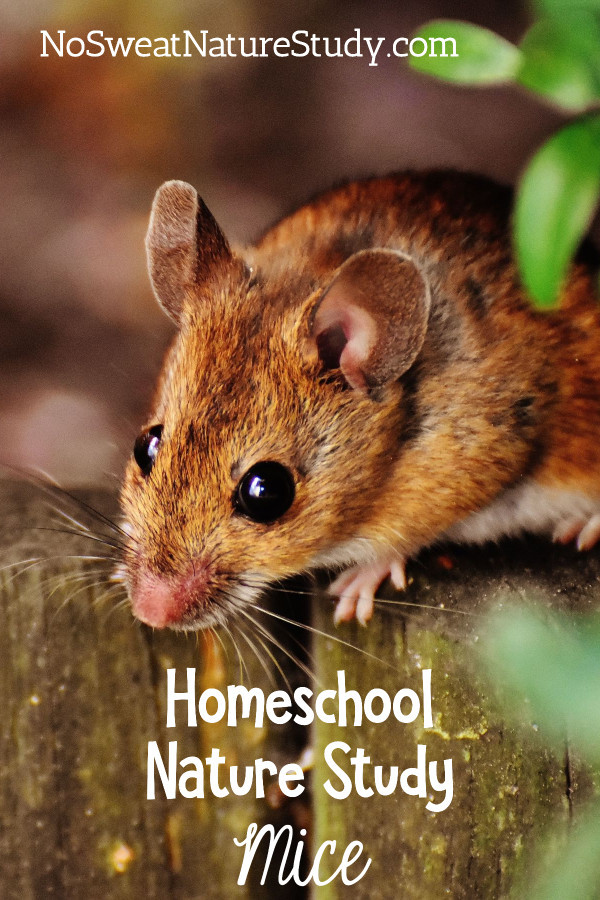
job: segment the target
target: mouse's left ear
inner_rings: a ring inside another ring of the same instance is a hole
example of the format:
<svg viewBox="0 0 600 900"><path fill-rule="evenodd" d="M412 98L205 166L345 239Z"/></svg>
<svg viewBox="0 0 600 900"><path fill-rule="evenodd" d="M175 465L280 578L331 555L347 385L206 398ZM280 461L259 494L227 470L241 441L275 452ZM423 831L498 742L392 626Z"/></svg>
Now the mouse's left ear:
<svg viewBox="0 0 600 900"><path fill-rule="evenodd" d="M408 256L393 250L378 249L361 251L349 258L340 268L314 309L311 329L322 364L328 369L339 368L350 386L363 392L397 379L411 367L421 349L426 334L430 307L430 295L428 285L414 262Z"/></svg>
<svg viewBox="0 0 600 900"><path fill-rule="evenodd" d="M184 301L194 286L210 275L211 271L232 259L231 250L223 233L212 215L193 187L183 181L170 181L163 184L155 194L146 240L148 267L153 290L161 306L176 323L180 322Z"/></svg>

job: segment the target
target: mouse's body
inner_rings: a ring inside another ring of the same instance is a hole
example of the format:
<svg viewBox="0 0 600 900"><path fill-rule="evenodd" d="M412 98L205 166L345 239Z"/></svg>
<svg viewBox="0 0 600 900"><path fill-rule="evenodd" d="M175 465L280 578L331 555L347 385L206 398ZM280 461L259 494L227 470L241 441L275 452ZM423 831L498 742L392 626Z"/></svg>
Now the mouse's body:
<svg viewBox="0 0 600 900"><path fill-rule="evenodd" d="M400 588L406 560L441 537L474 543L531 530L588 547L600 537L600 317L592 270L581 263L572 269L557 312L534 311L521 287L509 245L509 193L483 179L449 172L399 175L353 183L322 195L269 230L253 249L234 255L207 208L187 184L170 182L158 191L148 235L150 274L158 298L180 329L166 360L149 428L139 437L123 490L123 505L130 544L123 567L136 616L151 625L198 629L235 615L268 584L289 575L325 566L344 570L332 587L339 597L336 618L370 618L375 590L388 574Z"/></svg>

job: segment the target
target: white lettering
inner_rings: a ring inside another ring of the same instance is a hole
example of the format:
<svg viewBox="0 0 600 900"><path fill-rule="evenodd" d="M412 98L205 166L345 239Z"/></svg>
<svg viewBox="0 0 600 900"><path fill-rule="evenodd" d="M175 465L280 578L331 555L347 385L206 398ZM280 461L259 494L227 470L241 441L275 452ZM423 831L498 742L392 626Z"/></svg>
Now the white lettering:
<svg viewBox="0 0 600 900"><path fill-rule="evenodd" d="M333 754L335 750L341 750L346 754L350 753L351 748L348 744L342 741L336 741L327 745L324 752L324 761L333 773L337 775L343 786L340 790L334 786L329 778L323 786L327 793L335 799L344 799L349 796L352 788L352 781L345 771L334 761Z"/></svg>
<svg viewBox="0 0 600 900"><path fill-rule="evenodd" d="M192 33L188 30L184 30L185 46L185 51L183 55L185 57L191 57L190 46L191 42L200 56L204 58L206 57L206 44L207 30L203 30L200 32L202 37L202 44L199 45Z"/></svg>
<svg viewBox="0 0 600 900"><path fill-rule="evenodd" d="M97 35L102 38L103 36L103 31L97 30L88 31L87 39L89 44L99 48L98 52L92 52L88 49L86 53L87 57L99 57L104 55L106 49L104 43L93 36Z"/></svg>
<svg viewBox="0 0 600 900"><path fill-rule="evenodd" d="M443 57L451 56L456 57L459 55L456 51L456 40L451 37L447 38L437 37L430 38L430 55L434 57L438 55L435 51L435 46L436 42L442 42L442 51L439 55ZM452 53L448 54L446 51L446 45L449 41L452 45Z"/></svg>
<svg viewBox="0 0 600 900"><path fill-rule="evenodd" d="M411 55L417 57L421 57L425 55L428 51L428 46L427 42L424 38L418 37L414 37L410 42L409 47L409 51ZM417 53L414 47L417 42L421 42L423 49L421 53Z"/></svg>
<svg viewBox="0 0 600 900"><path fill-rule="evenodd" d="M155 799L155 787L154 768L157 768L165 792L165 796L169 799L175 799L176 793L177 741L169 742L169 772L167 773L156 741L150 741L148 745L147 776L147 799Z"/></svg>
<svg viewBox="0 0 600 900"><path fill-rule="evenodd" d="M195 693L195 668L187 668L187 683L188 687L186 692L175 692L175 686L176 670L174 669L167 669L167 712L166 727L175 727L175 713L174 704L176 700L187 700L188 704L188 711L187 724L191 727L197 725Z"/></svg>
<svg viewBox="0 0 600 900"><path fill-rule="evenodd" d="M426 804L426 809L435 812L440 812L446 809L450 804L453 798L453 781L452 760L448 759L444 761L444 772L445 778L443 782L440 782L437 776L437 762L429 762L429 776L431 784L434 790L445 792L444 800L437 803L430 801Z"/></svg>
<svg viewBox="0 0 600 900"><path fill-rule="evenodd" d="M372 39L369 37L365 37L365 41L369 47L369 51L371 55L371 62L369 62L369 66L377 66L376 58L378 54L382 44L384 43L385 38L381 37L377 39L378 42L374 49L372 43Z"/></svg>
<svg viewBox="0 0 600 900"><path fill-rule="evenodd" d="M64 40L65 30L58 30L59 42L60 42L58 46L50 36L49 32L45 30L41 30L42 40L42 50L41 57L47 57L50 55L47 51L47 42L51 42L50 43L59 57L63 57L64 49Z"/></svg>
<svg viewBox="0 0 600 900"><path fill-rule="evenodd" d="M303 54L294 50L291 51L291 55L295 57L305 57L310 54L310 45L305 41L301 39L304 37L308 37L308 31L302 30L297 30L292 35L292 43L299 46L304 49Z"/></svg>

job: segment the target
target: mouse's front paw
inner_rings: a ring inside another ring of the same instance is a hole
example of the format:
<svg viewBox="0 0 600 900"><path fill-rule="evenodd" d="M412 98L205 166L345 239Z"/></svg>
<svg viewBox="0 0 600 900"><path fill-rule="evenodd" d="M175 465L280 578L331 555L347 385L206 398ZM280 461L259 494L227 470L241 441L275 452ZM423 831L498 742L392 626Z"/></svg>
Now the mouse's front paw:
<svg viewBox="0 0 600 900"><path fill-rule="evenodd" d="M576 539L578 550L590 550L600 539L600 514L595 514L588 519L576 518L565 520L556 527L553 537L554 541L566 544Z"/></svg>
<svg viewBox="0 0 600 900"><path fill-rule="evenodd" d="M393 558L377 561L371 564L354 567L342 573L329 587L329 593L339 597L334 614L334 620L336 624L356 618L361 625L365 626L372 617L374 608L375 594L382 582L389 576L396 589L401 590L406 589L405 559L399 556Z"/></svg>

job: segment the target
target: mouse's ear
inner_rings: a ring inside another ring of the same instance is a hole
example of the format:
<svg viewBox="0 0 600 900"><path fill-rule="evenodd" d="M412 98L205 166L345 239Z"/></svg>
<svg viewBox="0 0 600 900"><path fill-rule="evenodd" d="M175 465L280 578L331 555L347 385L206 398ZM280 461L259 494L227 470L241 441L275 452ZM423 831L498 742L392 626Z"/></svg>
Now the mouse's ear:
<svg viewBox="0 0 600 900"><path fill-rule="evenodd" d="M312 332L321 361L327 369L340 368L349 386L364 392L397 379L412 366L422 346L426 334L430 305L429 287L414 262L403 254L392 250L378 249L362 251L349 258L341 267L313 311Z"/></svg>
<svg viewBox="0 0 600 900"><path fill-rule="evenodd" d="M146 240L148 267L153 290L160 304L176 323L180 322L183 302L190 289L207 277L213 268L231 259L231 251L226 239L214 218L193 187L183 181L170 181L163 184L155 194Z"/></svg>

